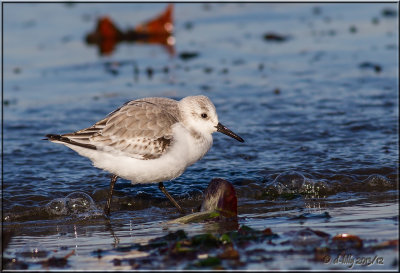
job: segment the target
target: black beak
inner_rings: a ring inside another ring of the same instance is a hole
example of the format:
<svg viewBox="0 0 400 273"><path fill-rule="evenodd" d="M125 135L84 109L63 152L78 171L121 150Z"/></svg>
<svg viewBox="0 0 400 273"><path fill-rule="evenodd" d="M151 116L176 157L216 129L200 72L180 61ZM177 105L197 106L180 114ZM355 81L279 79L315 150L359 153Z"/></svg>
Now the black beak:
<svg viewBox="0 0 400 273"><path fill-rule="evenodd" d="M217 126L214 127L216 127L218 132L220 132L237 140L240 142L244 142L244 140L240 137L234 133L226 127L224 126L220 123L219 122Z"/></svg>

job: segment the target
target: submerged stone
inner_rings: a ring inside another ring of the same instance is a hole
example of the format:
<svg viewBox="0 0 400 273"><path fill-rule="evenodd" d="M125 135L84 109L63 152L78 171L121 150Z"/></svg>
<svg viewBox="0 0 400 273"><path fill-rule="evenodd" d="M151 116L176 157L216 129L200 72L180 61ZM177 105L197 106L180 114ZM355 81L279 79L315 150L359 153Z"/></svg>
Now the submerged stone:
<svg viewBox="0 0 400 273"><path fill-rule="evenodd" d="M318 235L312 230L308 228L304 229L302 229L296 232L293 237L292 241L292 245L297 249L304 250L312 250L321 245L325 240L325 238Z"/></svg>
<svg viewBox="0 0 400 273"><path fill-rule="evenodd" d="M333 237L332 240L332 248L343 250L346 250L354 248L358 249L363 247L363 242L361 238L355 235L345 233L343 234L339 234Z"/></svg>
<svg viewBox="0 0 400 273"><path fill-rule="evenodd" d="M235 189L231 183L223 179L216 178L211 181L204 194L204 199L199 212L184 216L168 222L169 224L176 223L189 223L209 221L215 221L236 219L237 215L237 197Z"/></svg>
<svg viewBox="0 0 400 273"><path fill-rule="evenodd" d="M179 54L179 58L185 61L188 60L195 58L199 56L199 53L197 52L183 52Z"/></svg>
<svg viewBox="0 0 400 273"><path fill-rule="evenodd" d="M220 241L214 235L207 233L206 234L202 234L193 236L191 240L192 244L195 246L203 246L207 248L214 247L218 247L216 246L220 245Z"/></svg>
<svg viewBox="0 0 400 273"><path fill-rule="evenodd" d="M235 189L231 183L223 179L216 178L211 181L209 185L205 191L205 197L201 206L201 211L212 211L214 210L221 213L222 216L229 217L237 217L237 198Z"/></svg>
<svg viewBox="0 0 400 273"><path fill-rule="evenodd" d="M187 235L185 231L183 230L178 230L175 232L171 232L164 236L157 238L155 238L149 241L149 244L154 244L167 242L179 240L186 239L187 237Z"/></svg>
<svg viewBox="0 0 400 273"><path fill-rule="evenodd" d="M216 257L207 257L207 258L200 260L194 264L197 266L202 267L207 267L216 266L221 264L221 262L220 258Z"/></svg>
<svg viewBox="0 0 400 273"><path fill-rule="evenodd" d="M220 254L217 256L221 259L231 259L235 260L240 258L239 252L235 249L234 249L232 245L230 245L226 247L224 251Z"/></svg>
<svg viewBox="0 0 400 273"><path fill-rule="evenodd" d="M280 34L274 33L270 32L272 33L266 33L263 38L267 41L270 42L286 42L289 38L289 36L282 35Z"/></svg>

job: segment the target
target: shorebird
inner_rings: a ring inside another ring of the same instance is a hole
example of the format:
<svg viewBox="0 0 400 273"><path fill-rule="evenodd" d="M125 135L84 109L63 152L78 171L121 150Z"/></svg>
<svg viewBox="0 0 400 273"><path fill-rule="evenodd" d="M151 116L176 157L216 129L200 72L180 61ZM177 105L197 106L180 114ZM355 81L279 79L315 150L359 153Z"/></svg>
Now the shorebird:
<svg viewBox="0 0 400 273"><path fill-rule="evenodd" d="M106 215L110 215L110 208L114 186L118 177L130 180L132 184L145 183L158 183L159 188L181 213L185 213L166 189L163 182L174 179L182 174L186 168L202 158L211 147L213 142L212 133L217 131L227 135L241 142L245 141L219 122L215 106L207 96L199 96L189 96L177 101L169 98L153 97L134 100L128 102L112 112L92 126L75 132L60 135L56 134L48 134L46 139L56 143L60 143L72 149L82 156L89 158L95 167L108 171L112 174L108 196L104 211Z"/></svg>

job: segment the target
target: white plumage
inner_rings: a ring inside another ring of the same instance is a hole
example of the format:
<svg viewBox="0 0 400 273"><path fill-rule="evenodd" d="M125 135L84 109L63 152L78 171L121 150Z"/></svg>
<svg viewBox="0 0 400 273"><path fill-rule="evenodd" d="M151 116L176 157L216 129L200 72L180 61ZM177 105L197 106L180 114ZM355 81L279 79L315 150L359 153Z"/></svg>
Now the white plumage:
<svg viewBox="0 0 400 273"><path fill-rule="evenodd" d="M213 103L206 96L190 96L178 101L166 98L148 98L130 101L90 127L73 133L61 135L48 135L49 140L63 144L91 160L94 166L136 183L154 183L173 179L181 175L185 169L203 157L211 147L213 142L212 133L218 130L218 116ZM241 139L229 131L231 136Z"/></svg>
<svg viewBox="0 0 400 273"><path fill-rule="evenodd" d="M243 143L241 138L218 122L218 117L214 104L205 96L188 96L179 101L166 98L147 98L129 101L92 126L88 128L71 133L60 135L50 134L46 136L50 141L63 144L91 160L94 166L100 168L120 177L131 180L133 184L140 183L152 183L165 181L173 179L181 175L185 169L203 157L211 147L213 142L212 133L218 131L228 135ZM112 184L110 196L112 195Z"/></svg>

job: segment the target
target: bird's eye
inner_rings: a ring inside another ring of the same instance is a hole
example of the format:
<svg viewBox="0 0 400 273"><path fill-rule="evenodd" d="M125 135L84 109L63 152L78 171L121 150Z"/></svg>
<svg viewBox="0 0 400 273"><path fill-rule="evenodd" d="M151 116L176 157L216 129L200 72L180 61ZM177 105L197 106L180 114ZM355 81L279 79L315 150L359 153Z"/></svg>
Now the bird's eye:
<svg viewBox="0 0 400 273"><path fill-rule="evenodd" d="M203 118L207 118L208 117L206 113L202 113L201 116Z"/></svg>

